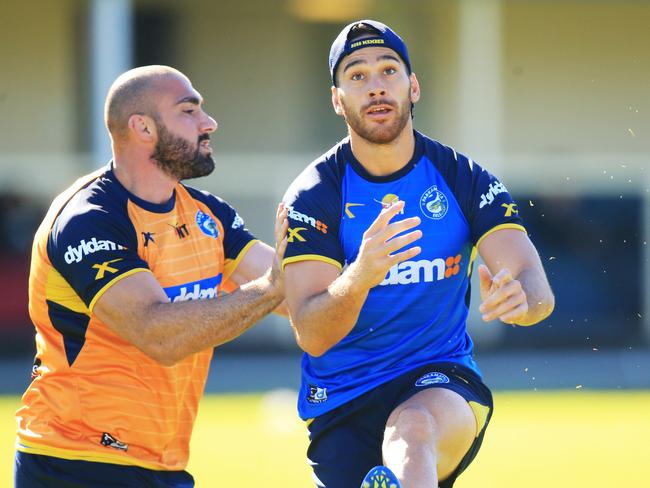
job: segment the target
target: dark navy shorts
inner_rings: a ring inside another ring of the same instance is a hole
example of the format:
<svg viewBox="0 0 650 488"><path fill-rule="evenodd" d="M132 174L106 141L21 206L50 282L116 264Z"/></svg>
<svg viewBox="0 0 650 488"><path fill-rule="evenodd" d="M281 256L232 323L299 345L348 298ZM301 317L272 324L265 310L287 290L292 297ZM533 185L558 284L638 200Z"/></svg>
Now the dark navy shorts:
<svg viewBox="0 0 650 488"><path fill-rule="evenodd" d="M14 466L14 488L173 488L194 488L194 478L185 471L157 471L134 466L128 466L97 462L70 460L41 455L29 454L17 451Z"/></svg>
<svg viewBox="0 0 650 488"><path fill-rule="evenodd" d="M358 488L367 472L373 467L382 464L382 445L386 423L393 410L421 390L429 388L444 388L454 391L468 401L477 418L478 434L474 442L456 470L444 481L440 482L440 488L451 488L457 478L471 463L480 449L486 428L492 415L493 403L491 392L475 372L457 363L432 363L409 372L362 395L341 406L314 419L308 424L310 443L307 455L314 472L316 485L328 488Z"/></svg>

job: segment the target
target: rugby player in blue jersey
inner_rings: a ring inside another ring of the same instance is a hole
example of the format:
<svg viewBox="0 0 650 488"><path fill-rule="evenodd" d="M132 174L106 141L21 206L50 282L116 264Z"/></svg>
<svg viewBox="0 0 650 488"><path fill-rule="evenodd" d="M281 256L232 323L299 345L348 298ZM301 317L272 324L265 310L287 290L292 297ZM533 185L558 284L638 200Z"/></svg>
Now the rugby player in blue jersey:
<svg viewBox="0 0 650 488"><path fill-rule="evenodd" d="M284 198L289 217L288 246L284 260L286 295L298 344L304 351L298 407L300 416L307 421L310 434L308 456L317 486L331 488L381 487L405 488L450 487L476 456L492 412L492 397L473 358L473 343L466 330L473 263L478 251L487 266L479 266L481 303L479 309L485 322L498 319L507 324L533 325L550 315L555 302L536 249L528 238L515 204L503 183L466 156L413 130L412 106L421 96L404 41L384 24L365 19L346 26L332 44L329 58L334 111L346 120L349 136L307 167L290 186Z"/></svg>

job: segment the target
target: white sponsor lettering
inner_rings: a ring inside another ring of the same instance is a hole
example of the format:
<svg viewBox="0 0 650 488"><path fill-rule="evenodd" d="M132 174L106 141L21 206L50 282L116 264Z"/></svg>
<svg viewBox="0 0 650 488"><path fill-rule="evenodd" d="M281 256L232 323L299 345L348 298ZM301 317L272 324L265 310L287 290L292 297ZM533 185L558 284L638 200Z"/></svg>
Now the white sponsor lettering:
<svg viewBox="0 0 650 488"><path fill-rule="evenodd" d="M244 225L244 221L240 216L238 213L236 213L231 226L232 229L237 229L243 226Z"/></svg>
<svg viewBox="0 0 650 488"><path fill-rule="evenodd" d="M445 276L446 265L445 260L441 258L431 260L405 261L391 267L386 278L380 284L380 286L393 285L403 285L424 282L430 282L442 280Z"/></svg>
<svg viewBox="0 0 650 488"><path fill-rule="evenodd" d="M481 200L479 208L483 208L484 206L492 204L498 194L502 193L507 192L506 188L501 182L497 181L490 184L488 190L485 194L481 195Z"/></svg>
<svg viewBox="0 0 650 488"><path fill-rule="evenodd" d="M64 255L65 262L69 264L81 262L84 256L103 250L121 250L126 248L121 245L117 244L109 240L98 240L94 236L90 241L82 240L78 246L74 247L69 245Z"/></svg>
<svg viewBox="0 0 650 488"><path fill-rule="evenodd" d="M199 283L195 283L190 292L186 286L181 287L179 291L179 295L173 298L173 302L179 302L193 300L214 298L217 294L217 290L218 286L210 287L203 289Z"/></svg>
<svg viewBox="0 0 650 488"><path fill-rule="evenodd" d="M311 226L325 234L327 233L327 224L307 215L297 211L291 206L287 206L288 214L288 218L292 220L305 223Z"/></svg>
<svg viewBox="0 0 650 488"><path fill-rule="evenodd" d="M316 227L316 219L305 214L301 213L297 211L291 206L287 207L288 211L288 218L294 220L301 222L306 223L312 226L312 227Z"/></svg>

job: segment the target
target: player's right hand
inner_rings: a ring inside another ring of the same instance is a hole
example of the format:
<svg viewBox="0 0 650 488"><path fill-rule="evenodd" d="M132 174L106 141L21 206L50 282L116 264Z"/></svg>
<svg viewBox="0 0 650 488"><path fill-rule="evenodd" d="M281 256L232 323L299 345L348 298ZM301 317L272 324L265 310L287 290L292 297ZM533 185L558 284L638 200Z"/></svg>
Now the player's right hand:
<svg viewBox="0 0 650 488"><path fill-rule="evenodd" d="M398 201L383 209L376 219L364 233L357 260L351 266L355 267L354 273L356 280L370 288L375 286L383 281L391 267L415 256L421 252L421 247L415 246L402 251L405 247L421 238L423 233L419 230L414 230L403 235L399 235L414 228L420 224L420 217L407 218L399 221L390 222L404 207L404 201Z"/></svg>

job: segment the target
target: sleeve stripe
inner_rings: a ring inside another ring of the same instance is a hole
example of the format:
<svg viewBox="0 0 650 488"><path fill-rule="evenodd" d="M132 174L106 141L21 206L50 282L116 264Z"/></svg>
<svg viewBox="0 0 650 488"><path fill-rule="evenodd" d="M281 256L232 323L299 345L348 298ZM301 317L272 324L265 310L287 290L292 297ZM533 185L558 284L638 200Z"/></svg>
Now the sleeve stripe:
<svg viewBox="0 0 650 488"><path fill-rule="evenodd" d="M313 260L314 261L319 261L327 263L336 266L339 270L343 270L343 266L337 261L331 258L315 254L307 254L303 255L295 256L289 258L285 258L282 262L282 271L285 267L288 264L296 262Z"/></svg>
<svg viewBox="0 0 650 488"><path fill-rule="evenodd" d="M134 268L114 278L106 284L96 293L94 297L89 304L88 309L92 312L97 301L108 289L120 280L136 273L144 271L151 272L148 268Z"/></svg>
<svg viewBox="0 0 650 488"><path fill-rule="evenodd" d="M506 229L516 229L524 232L525 234L527 231L521 224L507 223L505 224L501 224L494 227L489 230L482 235L477 241L476 246L478 248L483 239L494 232L499 230Z"/></svg>
<svg viewBox="0 0 650 488"><path fill-rule="evenodd" d="M245 255L250 249L253 245L259 242L259 239L251 239L242 249L234 260L226 260L224 267L223 274L223 278L222 282L226 282L238 266L241 261Z"/></svg>

